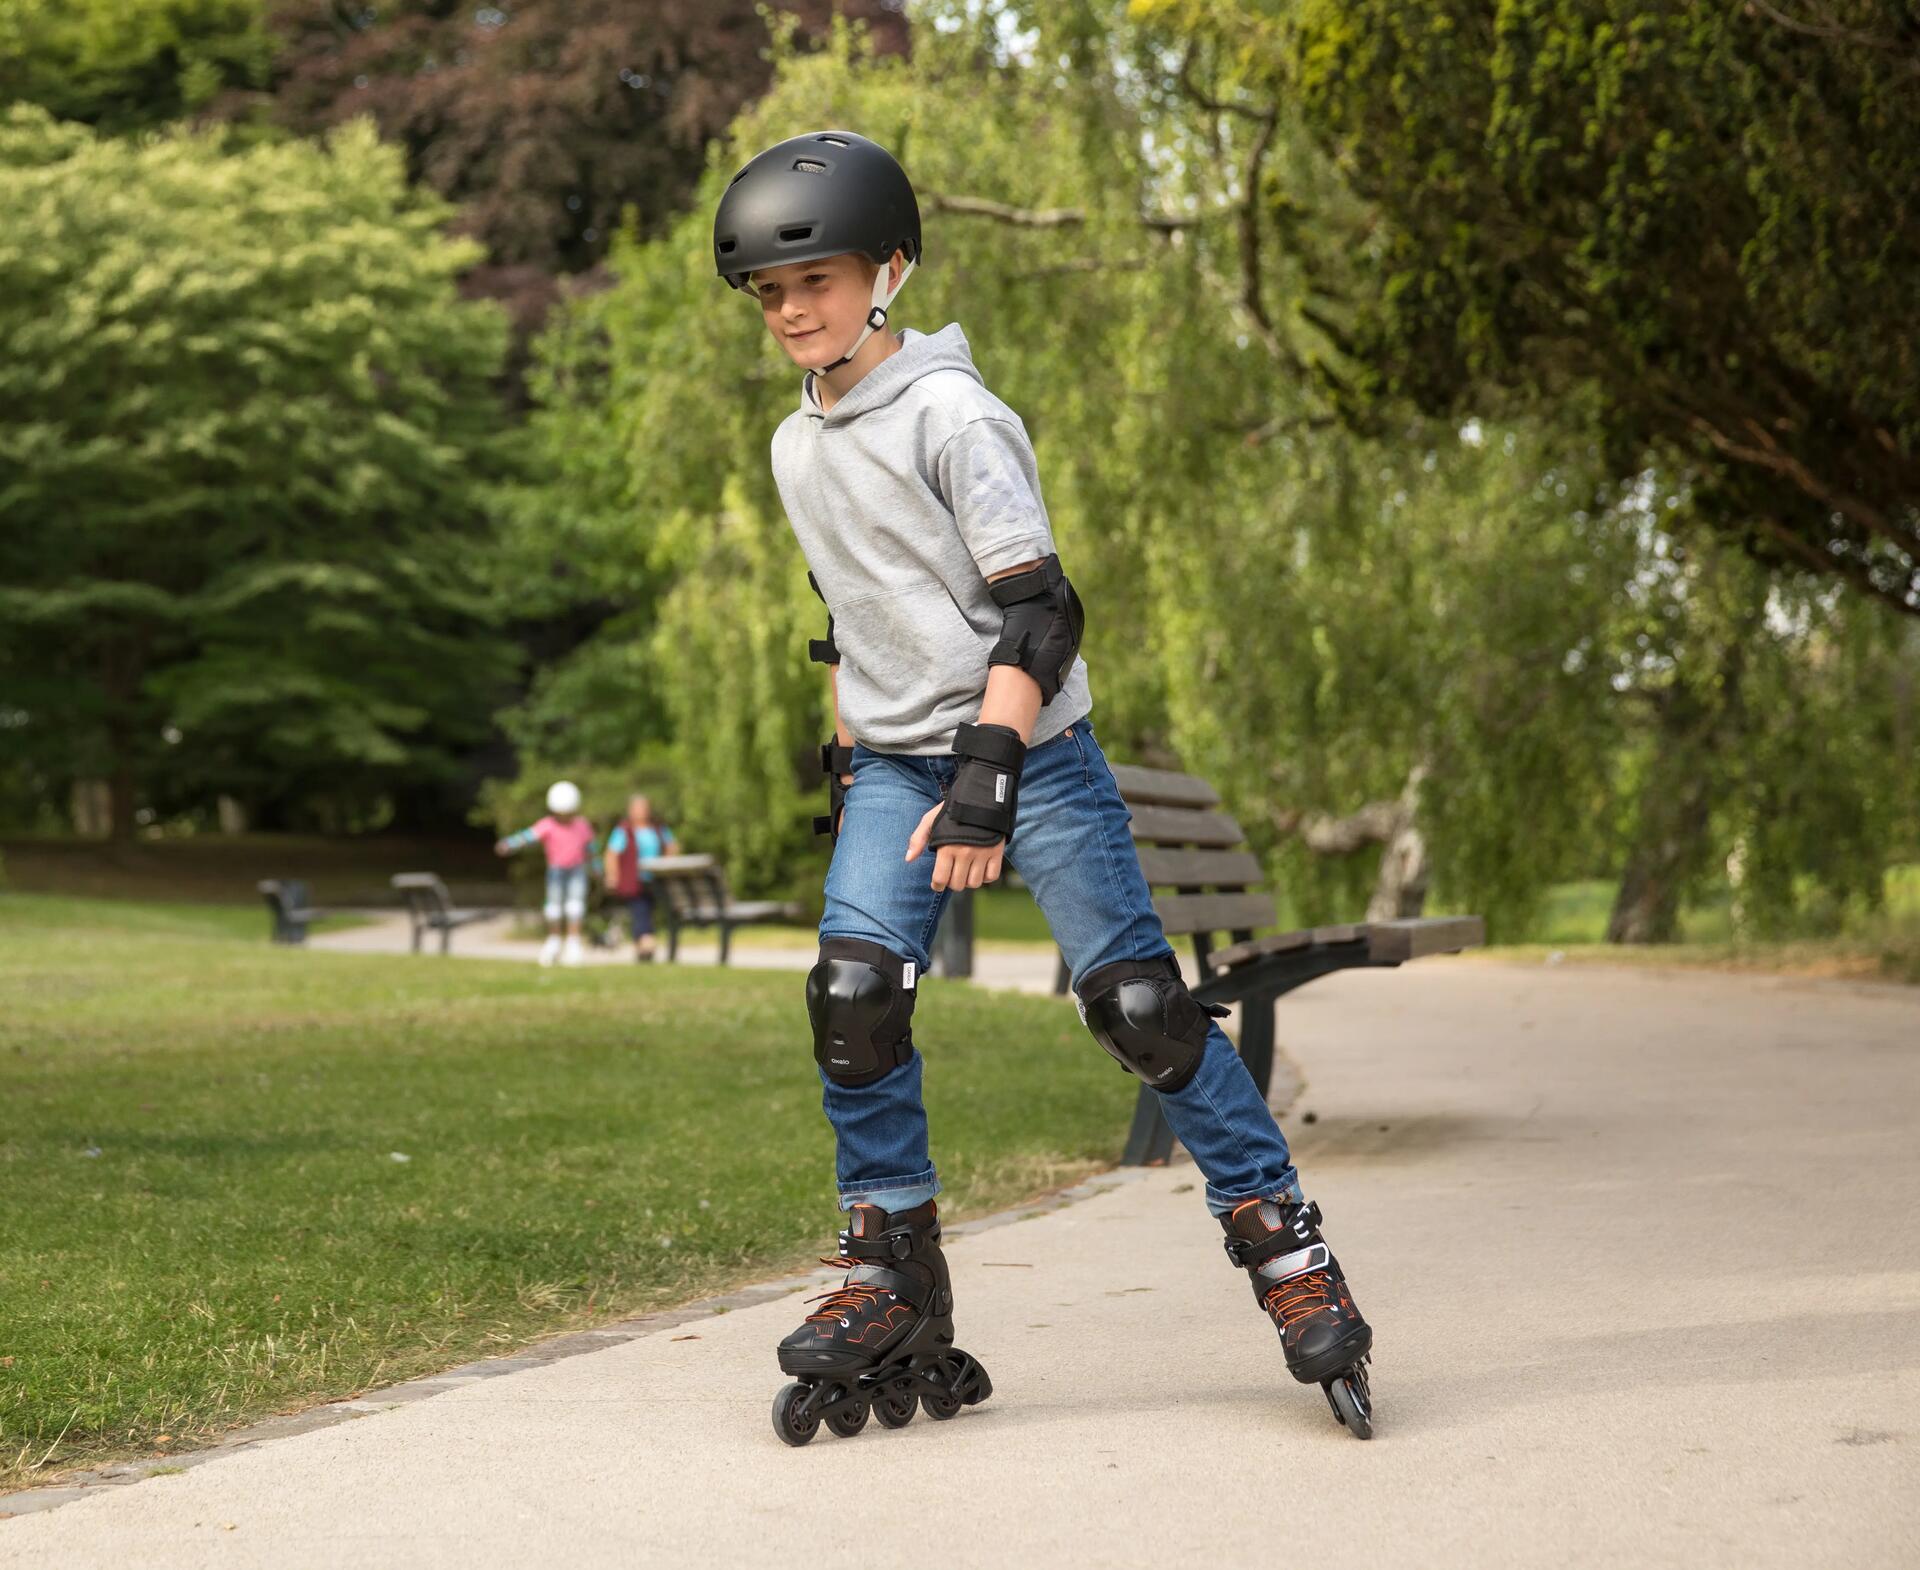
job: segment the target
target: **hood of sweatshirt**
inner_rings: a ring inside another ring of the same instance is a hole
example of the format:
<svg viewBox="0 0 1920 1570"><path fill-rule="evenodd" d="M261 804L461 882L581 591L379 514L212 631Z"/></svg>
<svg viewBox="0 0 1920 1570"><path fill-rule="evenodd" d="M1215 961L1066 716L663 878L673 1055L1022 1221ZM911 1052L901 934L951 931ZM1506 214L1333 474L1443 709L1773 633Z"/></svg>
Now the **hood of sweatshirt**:
<svg viewBox="0 0 1920 1570"><path fill-rule="evenodd" d="M815 373L807 372L803 378L800 403L802 414L830 428L852 422L863 414L888 405L924 376L943 371L958 371L984 390L984 382L975 366L966 337L958 323L952 323L930 335L910 328L901 330L902 347L867 374L829 411L822 409L815 396Z"/></svg>

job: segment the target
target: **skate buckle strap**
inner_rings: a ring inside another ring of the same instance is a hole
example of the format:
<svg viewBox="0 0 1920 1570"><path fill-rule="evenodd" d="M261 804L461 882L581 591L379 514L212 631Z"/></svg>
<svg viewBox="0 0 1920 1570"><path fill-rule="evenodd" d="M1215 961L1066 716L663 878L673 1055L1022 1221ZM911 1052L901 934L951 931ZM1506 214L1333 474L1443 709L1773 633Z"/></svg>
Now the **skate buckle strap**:
<svg viewBox="0 0 1920 1570"><path fill-rule="evenodd" d="M911 1228L889 1229L876 1237L860 1237L848 1229L839 1234L840 1253L844 1258L857 1261L904 1261L910 1258L914 1250L914 1237ZM938 1242L938 1231L930 1229L929 1241Z"/></svg>
<svg viewBox="0 0 1920 1570"><path fill-rule="evenodd" d="M830 1297L855 1289L877 1289L889 1291L919 1311L925 1312L931 1289L929 1284L910 1274L860 1260L841 1260L833 1263L849 1265L851 1269L846 1281Z"/></svg>
<svg viewBox="0 0 1920 1570"><path fill-rule="evenodd" d="M1284 1254L1300 1251L1308 1245L1324 1245L1318 1230L1322 1215L1316 1202L1293 1208L1294 1212L1289 1225L1278 1228L1262 1239L1252 1240L1229 1235L1222 1241L1228 1256L1236 1266L1251 1269ZM1303 1222L1306 1227L1305 1231L1296 1230Z"/></svg>

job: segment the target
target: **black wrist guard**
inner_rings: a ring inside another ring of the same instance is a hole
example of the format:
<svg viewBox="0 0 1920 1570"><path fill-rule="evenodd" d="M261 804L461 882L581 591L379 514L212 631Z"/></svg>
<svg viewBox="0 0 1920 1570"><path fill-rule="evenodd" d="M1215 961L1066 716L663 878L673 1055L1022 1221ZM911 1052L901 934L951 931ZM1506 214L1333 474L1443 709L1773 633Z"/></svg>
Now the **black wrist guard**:
<svg viewBox="0 0 1920 1570"><path fill-rule="evenodd" d="M852 771L852 748L838 744L837 739L822 744L820 751L823 771L828 775L830 790L830 806L828 815L814 817L813 824L815 834L829 834L837 844L840 820L848 788L839 777Z"/></svg>
<svg viewBox="0 0 1920 1570"><path fill-rule="evenodd" d="M1027 748L1013 728L1000 725L962 724L957 729L953 749L960 762L929 836L928 846L957 845L988 847L1012 837L1019 783Z"/></svg>

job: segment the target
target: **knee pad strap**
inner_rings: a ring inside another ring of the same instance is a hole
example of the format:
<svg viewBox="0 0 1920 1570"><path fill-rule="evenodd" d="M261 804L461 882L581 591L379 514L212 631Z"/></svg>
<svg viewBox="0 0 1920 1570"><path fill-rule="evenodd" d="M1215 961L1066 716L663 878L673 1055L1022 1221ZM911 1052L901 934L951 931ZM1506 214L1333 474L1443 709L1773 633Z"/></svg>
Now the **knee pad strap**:
<svg viewBox="0 0 1920 1570"><path fill-rule="evenodd" d="M1184 1087L1198 1070L1210 1031L1210 1019L1228 1012L1222 1007L1201 1005L1191 996L1171 955L1149 960L1125 960L1101 967L1089 974L1081 985L1081 1011L1086 1025L1105 1050L1128 1071L1158 1092L1176 1091Z"/></svg>
<svg viewBox="0 0 1920 1570"><path fill-rule="evenodd" d="M806 993L816 1060L830 1081L850 1089L872 1083L911 1059L910 1021L916 998L917 964L871 941L830 937L821 943L820 958L808 975Z"/></svg>

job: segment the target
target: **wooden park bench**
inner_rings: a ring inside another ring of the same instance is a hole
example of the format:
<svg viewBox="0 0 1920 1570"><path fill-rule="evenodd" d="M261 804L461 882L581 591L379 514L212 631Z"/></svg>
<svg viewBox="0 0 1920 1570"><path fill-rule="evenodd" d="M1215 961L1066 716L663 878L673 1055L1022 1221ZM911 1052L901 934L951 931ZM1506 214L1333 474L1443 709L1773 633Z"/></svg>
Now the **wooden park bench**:
<svg viewBox="0 0 1920 1570"><path fill-rule="evenodd" d="M1146 881L1155 892L1152 899L1167 937L1192 936L1196 970L1189 973L1190 991L1200 1003L1241 1005L1240 1054L1264 1097L1269 1087L1275 1043L1275 1008L1280 997L1319 977L1350 968L1390 968L1414 960L1485 944L1484 920L1477 916L1404 919L1325 926L1256 938L1257 930L1278 924L1274 898L1258 888L1263 872L1233 817L1217 810L1221 800L1212 787L1192 775L1116 764L1112 771L1132 815L1131 830ZM1142 1086L1122 1161L1129 1165L1159 1164L1169 1158L1175 1140L1156 1093ZM1063 955L1056 972L1055 992L1066 993L1071 982ZM1214 949L1214 934L1227 933L1229 945Z"/></svg>
<svg viewBox="0 0 1920 1570"><path fill-rule="evenodd" d="M310 905L306 883L302 879L261 880L257 885L258 892L264 896L272 920L271 941L277 944L302 945L307 940L309 924L328 913Z"/></svg>
<svg viewBox="0 0 1920 1570"><path fill-rule="evenodd" d="M640 868L652 876L657 906L667 932L667 960L675 961L681 932L684 927L716 926L719 930L719 964L727 964L732 932L737 926L802 919L804 907L794 902L737 900L732 897L725 872L712 855L681 855L641 858Z"/></svg>
<svg viewBox="0 0 1920 1570"><path fill-rule="evenodd" d="M449 954L452 933L460 927L490 918L499 912L489 909L458 909L454 907L447 886L438 875L426 872L394 874L390 880L392 888L402 896L411 921L411 952L420 954L425 934L431 929L440 933L440 954Z"/></svg>

